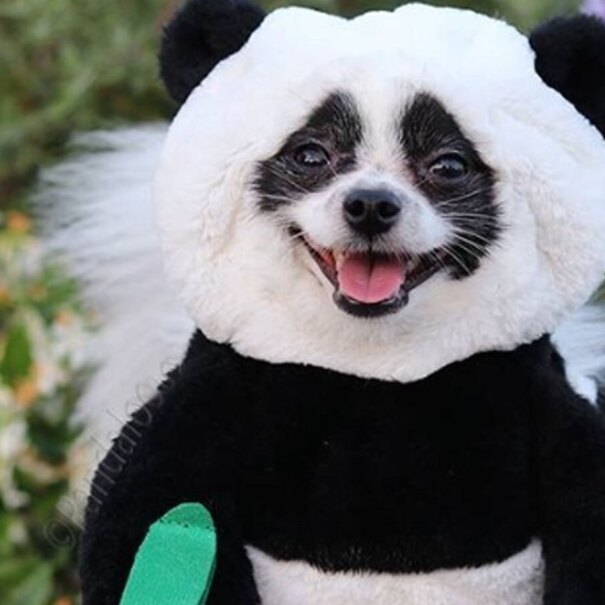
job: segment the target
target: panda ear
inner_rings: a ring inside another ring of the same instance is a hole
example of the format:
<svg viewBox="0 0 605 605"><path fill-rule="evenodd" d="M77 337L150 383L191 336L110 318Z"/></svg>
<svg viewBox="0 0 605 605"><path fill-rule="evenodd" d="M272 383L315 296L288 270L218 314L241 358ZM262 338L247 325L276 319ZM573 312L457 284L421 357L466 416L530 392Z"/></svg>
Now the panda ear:
<svg viewBox="0 0 605 605"><path fill-rule="evenodd" d="M605 137L605 23L595 17L583 15L566 18L557 18L538 27L530 36L530 43L536 54L536 70L545 83L559 92L599 129Z"/></svg>
<svg viewBox="0 0 605 605"><path fill-rule="evenodd" d="M165 26L160 53L160 73L168 91L178 103L183 103L191 92L209 73L220 61L239 50L262 21L265 15L264 11L246 0L189 0L176 13L169 23Z"/></svg>

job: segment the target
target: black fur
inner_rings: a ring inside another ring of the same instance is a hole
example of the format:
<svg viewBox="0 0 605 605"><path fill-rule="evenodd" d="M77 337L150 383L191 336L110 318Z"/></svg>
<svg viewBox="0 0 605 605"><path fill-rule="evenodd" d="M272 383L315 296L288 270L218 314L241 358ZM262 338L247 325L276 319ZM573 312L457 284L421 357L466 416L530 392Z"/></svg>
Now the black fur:
<svg viewBox="0 0 605 605"><path fill-rule="evenodd" d="M160 54L160 72L169 93L180 104L184 102L192 91L210 72L219 62L239 50L262 21L265 15L261 9L247 0L189 0L175 15L165 27Z"/></svg>
<svg viewBox="0 0 605 605"><path fill-rule="evenodd" d="M550 86L557 90L568 100L605 135L605 23L596 17L582 15L569 18L557 18L537 28L530 36L530 42L536 54L536 69L541 78Z"/></svg>
<svg viewBox="0 0 605 605"><path fill-rule="evenodd" d="M360 115L351 96L342 92L334 92L314 110L303 126L290 135L280 150L272 157L260 163L254 185L260 197L260 206L263 210L272 211L311 192L317 191L326 186L339 175L355 169L355 154L363 135ZM330 163L321 170L307 171L301 169L293 159L297 149L309 143L318 143L330 153Z"/></svg>
<svg viewBox="0 0 605 605"><path fill-rule="evenodd" d="M405 111L400 126L401 142L408 167L414 178L418 187L441 214L446 215L456 230L454 241L448 248L446 255L452 276L458 278L470 275L479 267L481 259L486 256L497 241L501 228L498 208L495 202L495 188L496 176L493 170L485 164L475 146L463 133L456 120L436 98L425 93L417 96ZM450 182L431 178L430 165L441 155L453 152L460 154L466 161L468 171L466 177Z"/></svg>
<svg viewBox="0 0 605 605"><path fill-rule="evenodd" d="M84 605L117 605L136 550L150 524L171 507L183 501L202 501L215 516L219 540L219 560L209 605L256 604L259 600L243 544L252 544L281 559L303 559L327 570L361 570L408 572L479 565L502 560L524 548L534 536L542 539L545 549L547 577L546 605L601 605L605 599L605 418L568 388L562 362L546 338L511 352L484 353L450 366L419 382L405 385L356 378L317 368L287 364L275 365L238 356L230 347L210 343L198 332L183 363L161 387L159 396L136 415L99 469L87 514L82 560ZM140 435L133 448L132 430Z"/></svg>

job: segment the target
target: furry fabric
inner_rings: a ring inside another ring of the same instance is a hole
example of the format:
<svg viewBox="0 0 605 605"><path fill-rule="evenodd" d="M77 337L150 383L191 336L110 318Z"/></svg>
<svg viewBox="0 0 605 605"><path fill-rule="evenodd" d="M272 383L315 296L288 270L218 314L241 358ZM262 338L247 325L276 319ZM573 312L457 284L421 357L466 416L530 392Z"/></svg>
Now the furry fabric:
<svg viewBox="0 0 605 605"><path fill-rule="evenodd" d="M200 501L212 511L217 527L219 549L216 580L210 595L210 604L257 603L254 568L244 549L249 545L278 560L307 562L325 573L374 571L376 584L392 582L392 576L468 568L481 569L519 554L535 539L543 544L545 567L545 604L596 605L605 598L605 580L601 572L605 553L605 418L572 391L566 382L563 365L547 338L509 352L484 353L452 365L422 381L405 385L357 378L317 368L271 364L242 357L228 346L214 344L197 334L182 365L169 376L156 398L136 414L98 470L89 505L82 562L85 605L116 605L135 552L150 523L181 501ZM542 569L531 556L521 573L528 591L516 603L539 605L531 596L542 584ZM476 605L476 595L470 587L460 593L458 604ZM488 582L486 594L507 594ZM280 601L269 598L266 605L279 605Z"/></svg>
<svg viewBox="0 0 605 605"><path fill-rule="evenodd" d="M188 98L169 130L155 189L167 271L197 325L215 341L231 343L240 353L269 361L306 363L363 376L403 382L424 378L443 366L482 350L509 349L555 330L570 313L586 302L601 280L605 263L605 170L605 148L601 134L535 71L535 54L526 38L504 23L466 11L409 4L392 13L370 13L350 21L294 7L270 13L239 52L220 62ZM302 229L326 246L315 224L303 214L313 208L327 220L341 187L376 174L397 175L396 158L401 156L393 125L419 93L428 92L446 107L496 176L496 200L503 229L495 246L470 278L454 282L441 272L412 293L405 311L365 324L334 307L331 289L310 272L282 222L300 221ZM361 148L362 161L355 173L295 205L278 220L259 212L254 180L258 163L275 155L286 141L334 91L343 89L356 101L367 136ZM588 36L575 49L581 57L596 49Z"/></svg>
<svg viewBox="0 0 605 605"><path fill-rule="evenodd" d="M208 74L219 61L238 51L264 18L264 14L261 9L245 0L205 0L201 2L190 2L184 5L166 27L160 54L161 75L169 92L177 102L183 103L192 91Z"/></svg>
<svg viewBox="0 0 605 605"><path fill-rule="evenodd" d="M555 19L536 29L531 35L530 42L536 54L536 70L545 82L557 90L584 115L589 116L591 121L601 132L605 134L605 108L602 101L605 96L605 81L603 77L605 70L605 39L602 19L590 16L581 16L572 21L564 18Z"/></svg>

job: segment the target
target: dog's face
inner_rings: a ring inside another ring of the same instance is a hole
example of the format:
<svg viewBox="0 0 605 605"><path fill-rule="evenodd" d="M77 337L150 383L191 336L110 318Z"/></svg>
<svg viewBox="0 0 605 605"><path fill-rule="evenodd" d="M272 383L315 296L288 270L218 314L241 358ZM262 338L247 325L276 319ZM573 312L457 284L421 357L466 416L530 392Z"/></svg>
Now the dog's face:
<svg viewBox="0 0 605 605"><path fill-rule="evenodd" d="M605 147L597 131L537 76L527 40L506 25L471 13L413 5L392 13L371 14L349 21L296 9L280 10L265 20L242 50L218 65L187 101L171 128L158 178L159 223L164 236L168 267L199 326L211 338L232 344L239 352L271 361L309 363L359 375L406 381L421 378L446 364L484 349L514 347L553 329L569 311L586 300L599 281L605 262Z"/></svg>
<svg viewBox="0 0 605 605"><path fill-rule="evenodd" d="M414 291L440 271L447 279L462 280L472 275L495 246L501 229L499 209L495 199L496 176L445 106L427 92L404 96L388 110L372 111L372 105L344 90L336 90L313 109L303 126L292 132L276 154L260 162L254 184L259 209L290 235L293 243L307 251L301 256L339 309L355 317L374 318L403 311Z"/></svg>

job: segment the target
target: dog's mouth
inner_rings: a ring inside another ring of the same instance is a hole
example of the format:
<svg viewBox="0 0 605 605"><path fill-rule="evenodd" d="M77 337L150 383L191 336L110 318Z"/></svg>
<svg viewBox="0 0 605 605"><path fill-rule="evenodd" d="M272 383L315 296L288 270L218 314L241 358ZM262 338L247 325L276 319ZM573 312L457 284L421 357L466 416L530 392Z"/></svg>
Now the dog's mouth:
<svg viewBox="0 0 605 605"><path fill-rule="evenodd" d="M334 287L334 300L338 307L350 314L360 317L375 317L396 312L407 304L410 292L444 267L442 254L438 252L428 255L414 257L404 254L390 254L368 250L363 252L330 250L316 245L304 236L302 239L311 256Z"/></svg>

